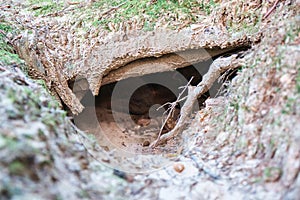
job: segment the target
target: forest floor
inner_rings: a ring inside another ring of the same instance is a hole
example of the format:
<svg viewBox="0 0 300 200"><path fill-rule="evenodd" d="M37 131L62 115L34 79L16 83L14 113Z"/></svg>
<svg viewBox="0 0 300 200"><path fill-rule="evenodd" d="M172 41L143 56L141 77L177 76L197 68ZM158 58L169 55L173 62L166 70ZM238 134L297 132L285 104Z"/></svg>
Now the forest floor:
<svg viewBox="0 0 300 200"><path fill-rule="evenodd" d="M41 4L32 0L24 2L14 1L0 3L0 50L0 199L218 199L299 199L300 195L300 23L300 1L270 1L255 5L255 1L246 5L237 1L229 2L223 14L238 16L242 19L238 22L232 21L229 34L254 31L261 38L244 53L243 64L233 79L225 84L221 96L208 100L204 108L195 113L188 126L181 135L182 145L177 147L177 152L169 155L170 161L160 169L145 173L127 173L112 169L109 164L114 161L114 154L98 147L96 138L77 129L55 98L50 94L44 81L31 79L27 74L29 66L15 52L11 45L13 36L27 30L14 30L15 22L22 10L38 16L52 14L58 10L72 12L72 7L80 4L72 0L67 5L45 1ZM170 1L152 1L147 3L136 1L130 1L121 5L119 1L112 1L113 6L105 1L92 2L86 13L92 16L92 10L100 7L106 10L112 6L121 7L112 18L106 17L91 22L96 25L112 31L119 28L120 21L141 15L138 9L146 9L148 20L141 22L141 28L152 31L159 18L161 24L168 23L168 17L176 11L186 18L175 19L168 24L170 29L177 29L190 24L185 22L200 12L209 15L219 12L222 6L215 1L203 1L200 11L191 5L185 5L188 9L180 9ZM242 8L254 9L262 13L258 26L246 26L252 15L246 15ZM161 18L156 17L155 12L165 5L166 11ZM140 4L136 11L126 12L136 4ZM236 14L230 13L236 7Z"/></svg>

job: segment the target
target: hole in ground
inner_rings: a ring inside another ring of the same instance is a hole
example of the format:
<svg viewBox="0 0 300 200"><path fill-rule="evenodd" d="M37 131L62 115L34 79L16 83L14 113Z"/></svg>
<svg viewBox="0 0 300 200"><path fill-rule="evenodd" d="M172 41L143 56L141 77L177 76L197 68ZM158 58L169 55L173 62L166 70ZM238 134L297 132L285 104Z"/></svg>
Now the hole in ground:
<svg viewBox="0 0 300 200"><path fill-rule="evenodd" d="M129 152L158 154L165 153L177 153L178 146L181 142L180 138L175 138L166 145L153 149L148 147L150 143L156 140L164 119L163 114L168 108L168 104L159 109L160 106L170 102L176 101L178 94L182 91L177 88L185 85L193 77L191 84L196 85L202 80L202 76L208 71L211 61L207 61L173 71L151 74L133 78L129 78L113 83L105 85L100 88L99 95L95 97L89 91L85 96L81 102L85 107L84 111L74 118L74 122L77 127L96 136L99 143L102 148L108 151L118 148ZM194 105L197 111L203 107L203 102L209 97L215 97L222 84L216 82L209 91L198 99L198 105ZM182 101L177 105L173 116L163 128L163 133L170 131L175 125L180 113L180 109L184 102ZM232 79L236 73L229 73L230 77L223 79L225 80ZM186 91L183 95L183 97L187 95Z"/></svg>

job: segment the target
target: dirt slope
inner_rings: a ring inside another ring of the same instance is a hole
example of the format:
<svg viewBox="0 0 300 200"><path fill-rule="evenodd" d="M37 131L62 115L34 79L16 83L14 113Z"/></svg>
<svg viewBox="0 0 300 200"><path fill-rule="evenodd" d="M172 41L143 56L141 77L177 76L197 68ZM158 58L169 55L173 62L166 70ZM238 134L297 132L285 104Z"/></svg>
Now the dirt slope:
<svg viewBox="0 0 300 200"><path fill-rule="evenodd" d="M160 170L145 174L127 174L115 171L113 176L113 170L102 165L114 161L114 154L98 147L93 137L90 138L75 128L54 98L49 95L46 86L50 89L53 82L33 81L18 68L25 68L23 63L6 43L10 37L17 35L7 25L18 27L14 20L24 17L25 11L38 10L45 7L32 8L22 2L11 1L9 6L7 1L0 4L4 11L1 15L0 110L0 183L0 199L171 199L298 199L300 194L300 65L300 24L299 1L280 1L271 13L264 18L276 1L243 3L238 1L233 1L216 4L209 14L215 22L229 28L228 35L251 33L260 36L260 41L252 45L243 58L243 66L232 81L224 83L223 97L208 100L205 108L197 113L191 124L182 134L183 145L179 149L172 163ZM35 22L36 26L44 27L43 17ZM72 11L72 6L67 8L57 13ZM258 17L260 23L252 22ZM30 69L32 63L27 61L27 65ZM29 5L34 6L34 1L30 1ZM37 62L33 56L31 62ZM40 74L47 81L46 75ZM52 81L58 78L49 77ZM98 159L95 155L101 155Z"/></svg>

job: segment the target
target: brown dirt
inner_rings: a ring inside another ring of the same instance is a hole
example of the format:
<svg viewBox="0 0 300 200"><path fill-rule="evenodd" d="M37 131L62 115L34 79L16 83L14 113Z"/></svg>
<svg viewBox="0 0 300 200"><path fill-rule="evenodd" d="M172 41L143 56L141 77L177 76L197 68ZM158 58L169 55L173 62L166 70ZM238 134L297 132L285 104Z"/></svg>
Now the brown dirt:
<svg viewBox="0 0 300 200"><path fill-rule="evenodd" d="M128 152L109 151L114 145L102 135L95 140L91 139L74 127L59 108L51 105L51 99L43 88L16 71L15 67L0 66L1 101L0 106L1 121L0 126L0 184L1 198L58 199L171 199L298 199L300 192L300 136L300 78L299 61L300 55L299 44L300 38L299 1L280 1L269 17L259 22L257 27L251 26L257 18L266 14L275 1L225 1L212 12L210 20L202 24L218 26L228 34L227 39L253 34L261 36L259 43L253 44L251 49L245 54L243 65L231 82L224 82L223 97L209 99L205 108L196 113L189 126L181 135L180 144L169 142L165 147L175 151L162 157L155 155L142 163ZM124 129L114 125L106 100L96 111L94 105L95 98L86 98L86 113L74 119L76 124L84 130L97 130L98 118L106 117L101 126L113 131L103 131L123 150L141 149L142 140L126 149L119 139L120 135L126 137L128 133L123 133ZM24 24L28 24L40 33L42 27L53 19L43 22L36 18L29 19L21 12L18 16ZM127 173L114 171L115 177L106 165L119 169L121 162L123 169L147 173ZM47 77L60 92L65 94L56 77ZM67 34L69 28L62 23L62 27L52 27L50 35L60 28ZM16 7L6 10L10 19L14 19ZM31 64L36 57L28 57L27 63ZM50 40L47 44L58 45L54 41ZM53 55L46 51L40 56ZM74 47L69 45L66 52ZM144 114L143 109L137 112ZM132 144L131 137L127 142ZM99 140L101 147L96 146ZM89 42L82 46L90 46ZM58 74L50 71L53 76ZM42 47L38 52L44 52ZM226 29L231 28L232 33Z"/></svg>

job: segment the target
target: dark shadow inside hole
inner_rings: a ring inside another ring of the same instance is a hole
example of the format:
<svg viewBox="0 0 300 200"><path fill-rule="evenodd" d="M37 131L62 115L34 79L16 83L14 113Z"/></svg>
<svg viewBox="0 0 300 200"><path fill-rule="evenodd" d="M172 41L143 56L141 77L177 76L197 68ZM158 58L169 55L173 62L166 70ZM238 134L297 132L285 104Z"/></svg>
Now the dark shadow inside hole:
<svg viewBox="0 0 300 200"><path fill-rule="evenodd" d="M107 137L111 144L115 144L121 148L140 148L144 149L148 144L156 139L162 124L162 114L168 107L166 106L157 112L156 108L166 103L176 101L178 95L181 91L178 88L186 85L192 77L191 85L195 86L202 81L202 77L209 69L211 61L199 63L172 71L158 73L125 79L120 81L101 86L100 90L98 95L94 97L90 91L87 92L81 102L85 107L84 111L77 116L74 116L74 122L76 126L82 130L86 131L95 135L100 143ZM195 110L201 109L205 100L209 97L215 97L219 90L222 84L216 82L210 90L199 98ZM184 100L176 105L174 121L175 125L180 113L180 108L184 105ZM170 131L175 126L163 126L163 133ZM112 147L103 143L102 146L110 150ZM119 119L116 119L113 114L113 111L118 113ZM231 73L228 79L236 75ZM187 91L181 96L184 97L187 95ZM97 129L100 125L101 130Z"/></svg>
<svg viewBox="0 0 300 200"><path fill-rule="evenodd" d="M168 102L172 102L176 101L178 95L182 90L178 88L186 85L188 81L192 79L191 85L196 86L202 79L202 75L206 73L211 62L204 62L202 63L187 67L178 69L174 71L163 72L152 74L146 75L139 77L128 78L124 80L119 81L118 83L123 85L124 90L119 91L117 100L122 107L129 106L129 114L134 115L139 115L145 117L149 117L149 110L152 106L157 104L162 105ZM104 106L111 110L112 101L111 97L115 88L116 83L113 83L102 86L99 92L99 95L95 97L96 106ZM137 83L138 82L136 90L130 95L129 105L123 104L122 105L122 101L128 98L126 89ZM202 108L204 100L209 97L209 91L206 94L199 98L198 106ZM117 111L121 111L125 109L114 106ZM181 96L183 97L187 95L187 91ZM178 108L182 106L184 102L181 102Z"/></svg>
<svg viewBox="0 0 300 200"><path fill-rule="evenodd" d="M162 105L168 102L174 102L180 92L179 87L186 85L188 81L192 79L191 85L195 86L202 80L202 76L207 72L212 61L207 61L205 62L197 63L188 67L180 68L174 71L170 71L146 75L138 77L129 78L113 83L101 86L98 96L93 97L90 91L87 91L81 102L85 108L94 107L99 122L104 121L111 121L112 119L102 116L103 109L111 113L112 105L112 98L113 92L117 83L123 86L124 90L119 91L118 98L114 100L114 109L118 112L126 111L125 106L129 107L129 113L132 119L137 122L139 118L149 119L149 111L153 105ZM123 102L128 96L126 88L137 82L137 81L146 83L141 85L130 95L129 105ZM199 108L203 107L204 101L211 95L209 93L216 94L218 90L212 89L199 98L197 107ZM157 113L161 114L168 107L166 106ZM179 110L184 102L182 102L175 107ZM183 97L187 95L187 90L183 95ZM83 114L79 114L79 116Z"/></svg>
<svg viewBox="0 0 300 200"><path fill-rule="evenodd" d="M172 102L176 101L177 97L180 92L179 87L186 85L188 81L192 79L191 85L195 86L202 80L202 76L207 73L211 64L212 60L206 61L172 71L150 74L138 77L128 78L120 81L117 83L123 85L124 90L120 91L118 95L118 99L114 99L115 103L114 109L119 112L126 111L123 107L127 107L132 120L137 121L139 117L149 119L149 112L153 105L162 105L168 102ZM109 119L102 117L100 112L104 112L100 108L106 109L107 111L111 111L112 107L112 96L117 82L101 86L98 96L93 97L93 96L89 90L80 102L86 107L94 107L99 121L108 121ZM202 108L205 100L209 97L215 97L218 93L221 87L222 83L217 83L217 81L212 87L212 88L198 99L197 109ZM146 83L139 85L129 98L129 104L124 104L124 101L128 96L126 88L138 81ZM229 73L223 81L229 81L236 76L237 70ZM161 111L165 111L168 107L166 106L157 113L162 115ZM175 107L179 110L184 102L182 102ZM187 96L187 90L183 95L183 96Z"/></svg>
<svg viewBox="0 0 300 200"><path fill-rule="evenodd" d="M168 102L172 102L176 101L176 94L175 94L170 90L166 87L158 84L147 84L140 87L136 90L134 92L131 97L129 101L129 113L133 115L144 115L145 117L149 117L149 111L152 106L157 104L159 105L163 105L167 103Z"/></svg>

